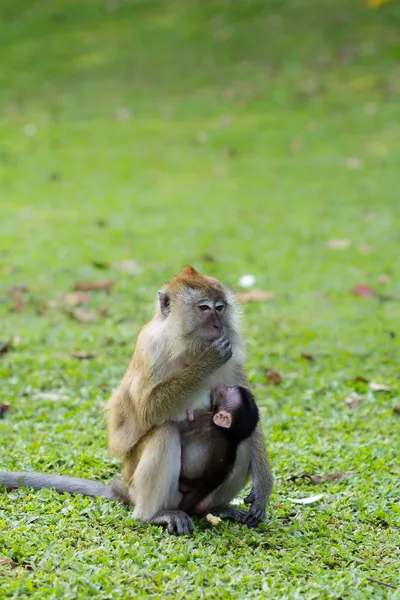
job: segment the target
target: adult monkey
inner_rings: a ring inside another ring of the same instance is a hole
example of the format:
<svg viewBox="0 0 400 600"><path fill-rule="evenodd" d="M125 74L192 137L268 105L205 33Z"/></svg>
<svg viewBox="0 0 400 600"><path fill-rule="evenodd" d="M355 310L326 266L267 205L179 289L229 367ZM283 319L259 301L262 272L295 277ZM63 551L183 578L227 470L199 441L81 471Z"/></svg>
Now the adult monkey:
<svg viewBox="0 0 400 600"><path fill-rule="evenodd" d="M210 406L210 391L217 386L249 386L244 371L244 343L241 335L239 314L234 295L216 279L199 274L193 267L186 267L159 291L155 316L141 331L129 366L121 382L108 403L109 445L110 452L123 457L123 473L129 487L129 495L134 508L134 517L151 524L166 526L169 532L184 535L193 531L193 524L189 516L178 508L183 496L179 491L179 478L181 467L180 429L174 421L185 420L188 410ZM235 465L229 476L208 499L209 510L254 527L264 518L273 482L260 425L249 439L241 443L238 449ZM246 500L252 505L248 512L229 508L229 503L245 484L250 473L254 482L251 493Z"/></svg>

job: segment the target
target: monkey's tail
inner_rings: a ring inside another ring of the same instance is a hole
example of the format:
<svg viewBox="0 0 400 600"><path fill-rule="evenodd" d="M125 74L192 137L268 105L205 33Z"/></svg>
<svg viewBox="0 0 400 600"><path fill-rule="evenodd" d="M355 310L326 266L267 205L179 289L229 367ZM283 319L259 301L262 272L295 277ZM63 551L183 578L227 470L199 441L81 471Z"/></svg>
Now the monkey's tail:
<svg viewBox="0 0 400 600"><path fill-rule="evenodd" d="M48 475L32 472L0 472L0 484L10 489L24 487L35 489L50 488L62 493L79 494L89 496L100 497L113 500L126 501L125 497L120 493L115 492L113 487L97 482L80 478L66 476Z"/></svg>

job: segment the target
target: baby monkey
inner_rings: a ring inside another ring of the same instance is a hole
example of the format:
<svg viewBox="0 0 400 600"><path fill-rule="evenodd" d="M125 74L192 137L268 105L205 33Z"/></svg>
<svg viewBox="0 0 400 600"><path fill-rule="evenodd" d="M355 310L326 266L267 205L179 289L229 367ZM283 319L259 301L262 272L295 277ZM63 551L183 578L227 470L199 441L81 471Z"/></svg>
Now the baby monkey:
<svg viewBox="0 0 400 600"><path fill-rule="evenodd" d="M203 409L188 412L188 420L180 422L181 440L181 459L180 490L183 496L179 509L189 514L203 514L211 504L210 494L228 477L236 461L237 449L240 443L250 437L256 428L259 417L259 412L251 390L244 387L235 387L220 387L213 390L211 396L211 410Z"/></svg>

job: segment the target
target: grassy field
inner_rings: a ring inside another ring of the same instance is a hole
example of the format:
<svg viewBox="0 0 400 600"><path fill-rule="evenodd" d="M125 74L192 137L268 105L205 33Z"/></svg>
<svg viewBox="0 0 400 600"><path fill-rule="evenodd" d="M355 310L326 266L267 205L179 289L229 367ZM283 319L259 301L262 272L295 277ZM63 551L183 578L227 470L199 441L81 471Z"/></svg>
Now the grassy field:
<svg viewBox="0 0 400 600"><path fill-rule="evenodd" d="M216 529L199 520L193 538L172 538L159 529L134 522L128 509L112 502L57 494L51 491L0 491L0 556L13 559L15 568L0 563L0 598L316 598L400 598L399 426L400 244L400 88L399 3L393 2L374 12L360 2L295 0L200 1L64 0L3 0L1 4L0 130L0 343L12 342L13 349L0 355L0 403L12 404L0 424L0 468L76 475L106 481L119 471L119 462L107 455L103 405L124 371L141 325L150 317L158 287L187 262L238 290L241 275L255 274L255 289L273 292L273 299L244 305L249 374L258 398L276 483L266 522L254 531L226 522ZM112 290L94 292L78 314L68 297L77 282L112 280ZM292 478L303 473L326 475L351 471L349 478L318 483ZM322 493L324 497L311 505L298 505L289 500ZM283 381L276 386L265 376L269 368L280 372ZM73 353L87 353L94 357L80 361ZM364 297L351 291L364 283ZM374 382L389 388L376 392Z"/></svg>

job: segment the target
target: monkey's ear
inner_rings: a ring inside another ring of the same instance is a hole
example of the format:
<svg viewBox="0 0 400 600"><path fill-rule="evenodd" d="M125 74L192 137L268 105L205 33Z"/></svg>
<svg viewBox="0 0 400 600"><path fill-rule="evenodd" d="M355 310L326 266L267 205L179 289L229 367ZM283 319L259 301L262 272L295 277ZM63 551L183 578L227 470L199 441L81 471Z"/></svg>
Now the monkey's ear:
<svg viewBox="0 0 400 600"><path fill-rule="evenodd" d="M224 428L228 429L231 427L232 423L232 416L229 412L222 410L221 410L213 416L213 420L214 424L222 428Z"/></svg>
<svg viewBox="0 0 400 600"><path fill-rule="evenodd" d="M165 316L168 316L170 312L170 298L167 292L162 290L158 292L158 295L161 313Z"/></svg>

